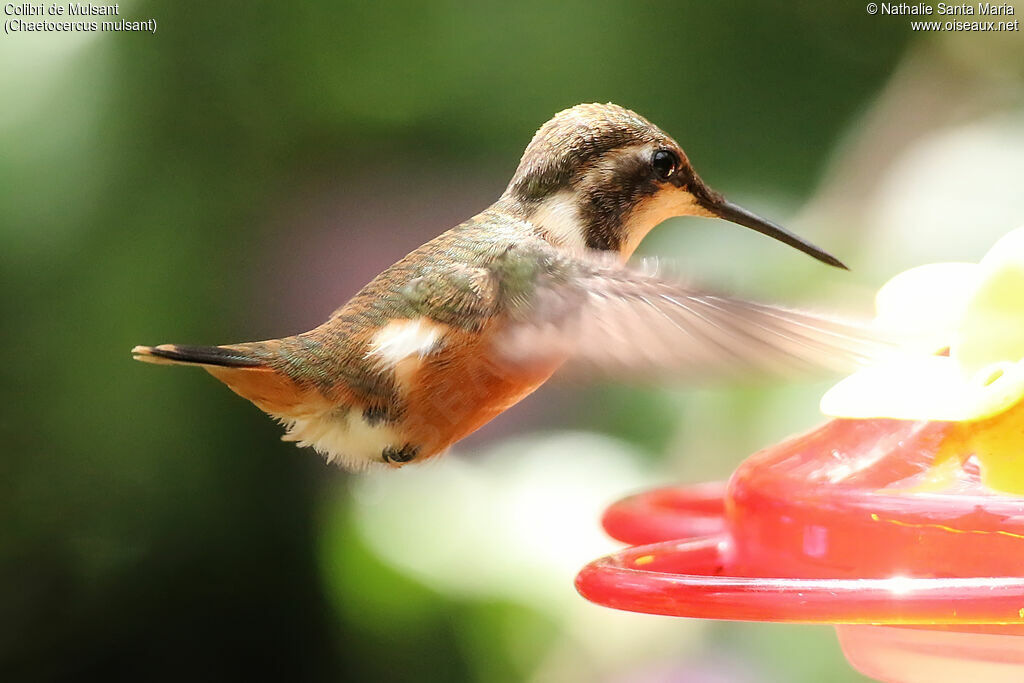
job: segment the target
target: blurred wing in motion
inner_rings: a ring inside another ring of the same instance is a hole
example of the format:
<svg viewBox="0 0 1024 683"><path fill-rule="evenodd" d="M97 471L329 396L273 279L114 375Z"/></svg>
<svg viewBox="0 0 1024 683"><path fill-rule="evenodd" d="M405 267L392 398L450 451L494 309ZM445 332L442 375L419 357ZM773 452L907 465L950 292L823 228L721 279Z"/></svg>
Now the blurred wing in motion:
<svg viewBox="0 0 1024 683"><path fill-rule="evenodd" d="M875 359L892 348L874 337L865 325L704 292L659 277L650 267L640 270L628 268L599 254L561 262L557 268L541 271L530 294L513 309L510 322L495 342L502 357L515 365L530 365L564 357L575 367L607 374L683 373L693 375L740 373L755 370L774 372L826 368L845 371Z"/></svg>

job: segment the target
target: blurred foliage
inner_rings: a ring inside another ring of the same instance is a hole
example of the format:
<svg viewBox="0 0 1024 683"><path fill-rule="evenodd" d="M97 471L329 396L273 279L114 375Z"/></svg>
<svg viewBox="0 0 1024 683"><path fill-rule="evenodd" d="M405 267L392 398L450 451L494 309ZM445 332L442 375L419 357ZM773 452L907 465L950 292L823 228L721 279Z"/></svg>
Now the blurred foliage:
<svg viewBox="0 0 1024 683"><path fill-rule="evenodd" d="M433 592L376 560L353 530L322 540L323 492L346 488L348 480L310 454L278 443L279 428L198 372L157 370L130 363L128 349L137 342L237 340L273 328L273 302L252 296L280 208L309 188L365 180L385 199L409 182L445 187L480 178L497 196L534 129L555 111L581 101L613 101L635 108L678 137L711 184L750 189L794 202L811 192L837 138L887 81L910 39L901 25L870 20L859 4L788 2L478 3L121 3L126 16L158 19L157 35L16 35L0 39L0 207L0 275L4 289L0 488L0 672L2 680L131 679L517 680L529 676L556 627L548 618L518 604L452 597ZM612 400L589 403L590 425L622 435L656 454L668 445L675 405L655 393L608 388ZM392 257L387 232L363 236L338 223L344 238L379 241L380 268ZM822 680L822 672L806 662L788 680ZM302 233L274 242L300 248ZM448 226L419 225L424 236Z"/></svg>

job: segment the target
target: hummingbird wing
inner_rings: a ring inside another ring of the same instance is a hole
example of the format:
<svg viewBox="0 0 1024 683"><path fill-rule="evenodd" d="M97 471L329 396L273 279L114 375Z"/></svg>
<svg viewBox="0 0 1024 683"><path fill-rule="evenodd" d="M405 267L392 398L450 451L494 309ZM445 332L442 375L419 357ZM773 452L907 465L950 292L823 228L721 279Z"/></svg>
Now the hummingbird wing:
<svg viewBox="0 0 1024 683"><path fill-rule="evenodd" d="M537 273L530 292L509 310L509 321L495 340L500 356L514 364L527 366L563 357L575 365L606 373L663 373L667 370L701 374L760 370L779 371L820 367L847 370L881 355L889 346L872 335L867 326L811 313L710 293L661 277L650 267L638 270L624 266L610 258L595 254L580 258L558 257Z"/></svg>

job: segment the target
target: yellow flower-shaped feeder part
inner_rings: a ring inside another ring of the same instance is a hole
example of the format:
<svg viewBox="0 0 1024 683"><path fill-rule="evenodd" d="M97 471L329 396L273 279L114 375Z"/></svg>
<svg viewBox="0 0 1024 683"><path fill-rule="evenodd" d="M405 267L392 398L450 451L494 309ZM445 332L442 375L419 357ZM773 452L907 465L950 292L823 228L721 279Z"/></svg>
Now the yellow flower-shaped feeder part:
<svg viewBox="0 0 1024 683"><path fill-rule="evenodd" d="M823 396L820 409L827 415L845 418L889 418L905 420L957 422L944 449L954 458L953 450L973 454L981 465L983 482L993 489L1024 494L1024 300L1024 228L1019 228L1000 239L979 263L941 263L918 267L896 276L880 289L876 299L877 315L875 323L882 334L900 341L901 351L842 380Z"/></svg>
<svg viewBox="0 0 1024 683"><path fill-rule="evenodd" d="M821 400L821 412L835 417L954 421L983 420L1002 413L1024 398L1024 228L1018 228L997 242L979 264L944 263L921 266L898 275L881 288L876 299L876 325L883 334L901 341L901 351L844 379L826 393Z"/></svg>

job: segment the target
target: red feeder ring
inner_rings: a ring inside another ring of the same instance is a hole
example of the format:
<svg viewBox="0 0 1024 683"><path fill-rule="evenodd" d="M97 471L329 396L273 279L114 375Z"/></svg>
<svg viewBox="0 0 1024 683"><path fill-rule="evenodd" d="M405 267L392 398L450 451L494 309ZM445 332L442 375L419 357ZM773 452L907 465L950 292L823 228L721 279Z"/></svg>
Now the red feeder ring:
<svg viewBox="0 0 1024 683"><path fill-rule="evenodd" d="M617 539L642 544L590 563L577 577L577 590L592 602L629 611L700 618L836 624L846 657L863 673L886 681L960 681L970 676L989 681L1024 681L1024 496L994 491L983 484L978 455L999 447L1024 458L1024 403L987 421L966 423L881 420L833 420L813 431L757 453L738 468L726 488L719 484L651 491L617 502L604 515L605 528Z"/></svg>

